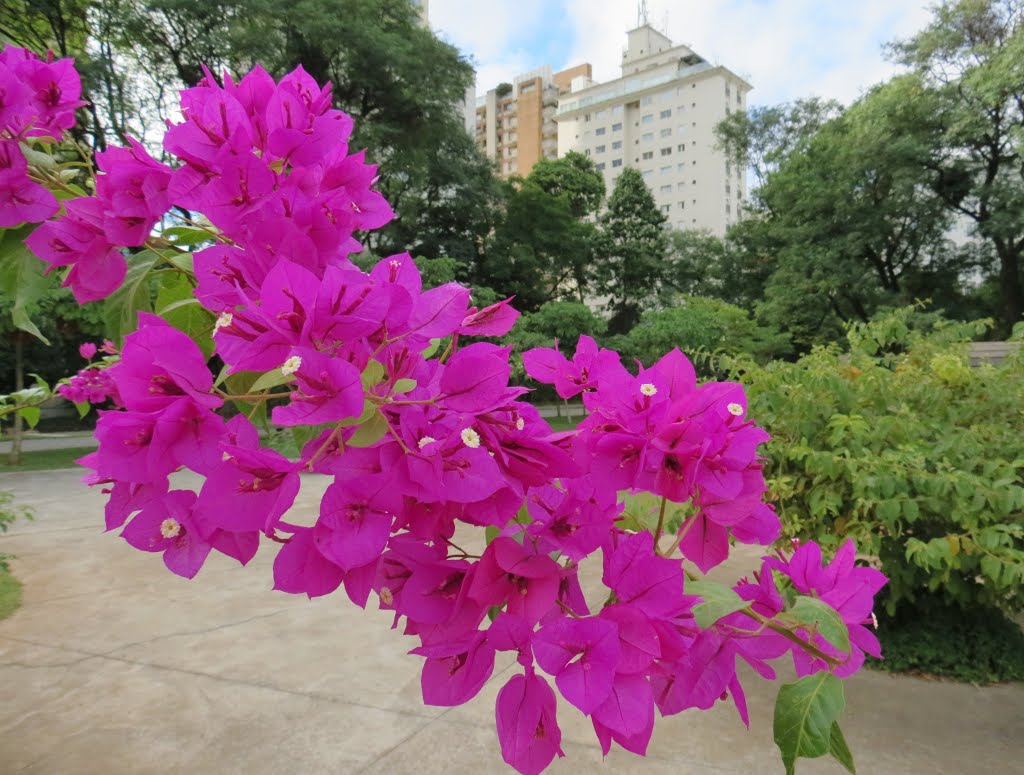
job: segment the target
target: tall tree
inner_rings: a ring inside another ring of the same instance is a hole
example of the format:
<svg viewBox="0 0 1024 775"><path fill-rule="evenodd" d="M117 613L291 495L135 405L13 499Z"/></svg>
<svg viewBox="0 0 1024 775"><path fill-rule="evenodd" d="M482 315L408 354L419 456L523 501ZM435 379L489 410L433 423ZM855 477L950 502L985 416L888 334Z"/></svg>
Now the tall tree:
<svg viewBox="0 0 1024 775"><path fill-rule="evenodd" d="M662 289L667 266L668 237L664 227L666 219L657 206L639 171L627 167L619 176L605 211L600 218L600 246L595 269L597 291L607 298L610 313L609 334L625 334L637 323L644 308L653 305Z"/></svg>
<svg viewBox="0 0 1024 775"><path fill-rule="evenodd" d="M913 68L920 82L912 96L935 107L935 120L922 130L941 133L943 139L927 161L934 189L951 211L970 222L977 235L989 243L999 262L999 316L1003 334L1024 316L1024 77L1024 4L1019 0L945 0L935 7L933 21L920 34L892 46L894 58Z"/></svg>
<svg viewBox="0 0 1024 775"><path fill-rule="evenodd" d="M761 185L786 157L823 126L842 112L842 105L835 101L812 97L785 104L753 108L748 111L735 111L716 126L715 133L718 146L734 164L753 170L757 186Z"/></svg>

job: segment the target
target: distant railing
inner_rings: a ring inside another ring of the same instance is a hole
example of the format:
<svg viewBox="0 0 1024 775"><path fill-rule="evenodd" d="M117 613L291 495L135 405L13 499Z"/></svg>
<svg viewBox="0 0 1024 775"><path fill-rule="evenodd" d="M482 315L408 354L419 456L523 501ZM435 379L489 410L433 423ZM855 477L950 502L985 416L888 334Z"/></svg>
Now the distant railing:
<svg viewBox="0 0 1024 775"><path fill-rule="evenodd" d="M678 80L715 67L707 62L702 62L697 64L678 68L676 71L648 77L635 77L621 80L594 94L576 100L560 102L557 113L561 115L630 94L643 91Z"/></svg>

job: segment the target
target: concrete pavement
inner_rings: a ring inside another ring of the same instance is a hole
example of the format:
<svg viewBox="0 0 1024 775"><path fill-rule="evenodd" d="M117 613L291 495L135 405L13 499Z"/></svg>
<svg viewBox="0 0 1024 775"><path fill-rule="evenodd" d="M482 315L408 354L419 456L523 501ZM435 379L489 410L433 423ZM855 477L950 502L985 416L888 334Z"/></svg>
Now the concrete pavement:
<svg viewBox="0 0 1024 775"><path fill-rule="evenodd" d="M177 773L451 775L512 772L502 764L492 718L495 694L513 670L509 659L501 661L479 697L465 707L451 709L424 707L419 698L419 659L404 653L416 643L389 629L389 614L355 609L342 594L311 601L271 591L273 547L266 547L246 569L214 556L193 582L168 573L158 557L136 551L114 535L102 535L102 496L78 484L78 471L0 475L0 485L36 508L36 522L18 524L0 542L0 551L18 555L13 568L24 584L23 608L0 624L0 773L64 774ZM983 688L865 671L847 682L847 712L842 725L862 773L881 775L950 775L1024 772L1024 684ZM564 702L558 709L566 757L548 770L555 775L598 771L650 775L781 774L772 738L770 713L776 687L752 678L745 682L754 726L745 731L731 703L658 721L647 760L617 751L603 761L590 725ZM312 515L326 481L306 477L298 509ZM829 760L800 761L802 775L837 775L844 770Z"/></svg>

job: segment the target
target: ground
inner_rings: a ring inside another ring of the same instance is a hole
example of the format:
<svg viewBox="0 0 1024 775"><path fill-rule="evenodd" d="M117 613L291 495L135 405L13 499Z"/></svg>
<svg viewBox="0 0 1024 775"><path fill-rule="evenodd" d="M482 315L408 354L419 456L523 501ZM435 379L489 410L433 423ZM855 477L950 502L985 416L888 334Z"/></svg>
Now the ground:
<svg viewBox="0 0 1024 775"><path fill-rule="evenodd" d="M42 775L92 773L178 773L452 775L511 772L501 763L493 719L494 696L513 671L510 659L501 661L479 697L465 707L451 709L424 707L419 698L419 658L405 655L414 644L391 629L387 613L355 609L341 594L312 601L271 591L272 547L244 569L215 556L192 582L170 575L157 556L136 551L113 534L102 534L102 495L79 484L77 471L0 474L0 485L36 508L35 522L15 524L0 550L17 555L12 567L24 585L23 606L0 626L0 771ZM848 681L844 732L863 772L878 775L935 775L1016 771L1024 757L1024 684L985 688L865 671ZM559 704L565 757L549 770L555 774L602 772L648 775L772 775L783 772L772 741L770 715L776 687L751 678L746 683L752 718L752 730L744 730L731 703L658 721L646 761L618 750L603 762L590 726L570 706ZM312 514L326 481L307 477L298 510ZM837 775L844 770L821 758L798 764L802 775Z"/></svg>

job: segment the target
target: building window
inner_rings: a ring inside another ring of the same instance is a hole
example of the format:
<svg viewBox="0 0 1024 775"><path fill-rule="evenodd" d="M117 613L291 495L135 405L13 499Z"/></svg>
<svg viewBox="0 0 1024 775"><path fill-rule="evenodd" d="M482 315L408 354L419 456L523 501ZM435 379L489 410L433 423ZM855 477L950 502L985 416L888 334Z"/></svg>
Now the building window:
<svg viewBox="0 0 1024 775"><path fill-rule="evenodd" d="M641 105L645 106L653 103L654 99L653 95L645 95L641 100Z"/></svg>
<svg viewBox="0 0 1024 775"><path fill-rule="evenodd" d="M606 131L606 127L598 127L595 131L595 135L602 136L600 135L605 135Z"/></svg>
<svg viewBox="0 0 1024 775"><path fill-rule="evenodd" d="M611 108L611 115L615 116L618 115L622 115L624 111L624 105L618 105Z"/></svg>
<svg viewBox="0 0 1024 775"><path fill-rule="evenodd" d="M618 141L613 141L612 144L612 149L615 150L621 149L622 145L622 141L620 140Z"/></svg>
<svg viewBox="0 0 1024 775"><path fill-rule="evenodd" d="M685 181L681 181L677 183L677 191L681 191L685 189Z"/></svg>
<svg viewBox="0 0 1024 775"><path fill-rule="evenodd" d="M742 103L741 99L741 95L739 91L737 91L736 97L736 101L737 105L741 105Z"/></svg>
<svg viewBox="0 0 1024 775"><path fill-rule="evenodd" d="M729 195L731 194L731 186L729 182L727 181L725 186L726 194Z"/></svg>
<svg viewBox="0 0 1024 775"><path fill-rule="evenodd" d="M653 158L653 151L645 151L642 155L642 159L647 160L649 160Z"/></svg>
<svg viewBox="0 0 1024 775"><path fill-rule="evenodd" d="M591 153L590 149L584 149L584 154L589 157L591 154Z"/></svg>
<svg viewBox="0 0 1024 775"><path fill-rule="evenodd" d="M612 160L612 167L614 168L621 167L624 161L621 158Z"/></svg>
<svg viewBox="0 0 1024 775"><path fill-rule="evenodd" d="M642 171L642 178L647 179L653 174L653 170L646 170Z"/></svg>
<svg viewBox="0 0 1024 775"><path fill-rule="evenodd" d="M671 174L672 169L670 165L668 166L662 166L660 169L660 174L663 175L667 175Z"/></svg>
<svg viewBox="0 0 1024 775"><path fill-rule="evenodd" d="M666 214L670 212L670 206L671 205L667 204L660 207L661 211Z"/></svg>
<svg viewBox="0 0 1024 775"><path fill-rule="evenodd" d="M618 123L614 123L611 128L613 132L621 131L622 129L622 124L623 123L619 122Z"/></svg>
<svg viewBox="0 0 1024 775"><path fill-rule="evenodd" d="M662 185L660 188L660 192L663 193L669 193L672 191L672 187L670 183L666 185Z"/></svg>
<svg viewBox="0 0 1024 775"><path fill-rule="evenodd" d="M671 155L672 152L671 147L665 147L660 150L660 155L664 157L667 156Z"/></svg>
<svg viewBox="0 0 1024 775"><path fill-rule="evenodd" d="M654 137L653 132L647 132L643 134L641 139L645 142L652 141Z"/></svg>
<svg viewBox="0 0 1024 775"><path fill-rule="evenodd" d="M730 98L731 96L731 92L730 85L727 83L725 86L725 94L726 98Z"/></svg>
<svg viewBox="0 0 1024 775"><path fill-rule="evenodd" d="M588 112L588 114L585 114L584 119L585 122L590 122L591 118L591 116Z"/></svg>
<svg viewBox="0 0 1024 775"><path fill-rule="evenodd" d="M641 120L643 124L648 124L653 122L653 114L645 114Z"/></svg>
<svg viewBox="0 0 1024 775"><path fill-rule="evenodd" d="M594 151L599 154L605 152L606 150L606 146L604 145L600 145L595 147Z"/></svg>
<svg viewBox="0 0 1024 775"><path fill-rule="evenodd" d="M677 170L680 174L681 173L685 172L686 167L685 163L681 163L679 164L678 165Z"/></svg>
<svg viewBox="0 0 1024 775"><path fill-rule="evenodd" d="M678 152L685 152L686 147L685 143L681 143L683 144L679 144L677 148Z"/></svg>
<svg viewBox="0 0 1024 775"><path fill-rule="evenodd" d="M679 209L685 209L685 202L683 201L679 201L678 204Z"/></svg>
<svg viewBox="0 0 1024 775"><path fill-rule="evenodd" d="M726 161L725 166L725 171L727 176L732 174L731 173L731 163L728 161Z"/></svg>
<svg viewBox="0 0 1024 775"><path fill-rule="evenodd" d="M672 128L665 128L661 130L660 131L660 137L663 137L662 138L671 136L672 132Z"/></svg>
<svg viewBox="0 0 1024 775"><path fill-rule="evenodd" d="M660 113L660 118L662 119L666 119L671 117L672 113L671 109L665 109L667 110L662 110Z"/></svg>
<svg viewBox="0 0 1024 775"><path fill-rule="evenodd" d="M602 171L604 170L606 166L604 162L601 162L596 165L597 170Z"/></svg>
<svg viewBox="0 0 1024 775"><path fill-rule="evenodd" d="M607 110L599 110L594 113L595 120L600 120L606 117L607 113Z"/></svg>

